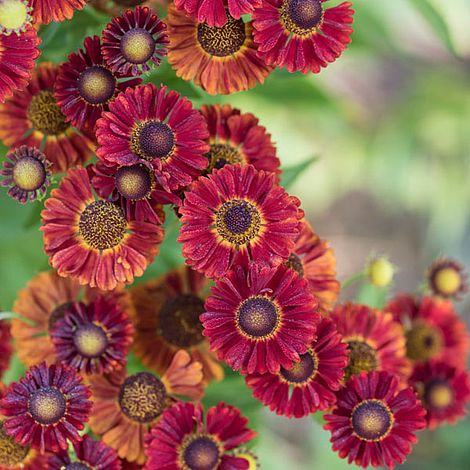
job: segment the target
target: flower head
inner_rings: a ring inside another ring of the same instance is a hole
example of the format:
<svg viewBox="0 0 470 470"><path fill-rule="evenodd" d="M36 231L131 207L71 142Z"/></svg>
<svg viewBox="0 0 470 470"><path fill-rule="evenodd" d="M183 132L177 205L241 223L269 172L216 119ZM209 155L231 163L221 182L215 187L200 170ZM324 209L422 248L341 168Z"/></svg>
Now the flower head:
<svg viewBox="0 0 470 470"><path fill-rule="evenodd" d="M40 24L47 24L53 21L56 22L61 22L65 20L70 20L76 10L80 10L84 8L88 0L31 0L34 9L33 14L35 21Z"/></svg>
<svg viewBox="0 0 470 470"><path fill-rule="evenodd" d="M441 258L434 261L428 269L427 278L428 284L431 291L434 295L447 299L460 300L461 296L468 290L468 275L466 274L462 265L453 259Z"/></svg>
<svg viewBox="0 0 470 470"><path fill-rule="evenodd" d="M13 35L14 36L20 36L28 30L33 21L32 12L32 7L28 0L3 0L0 4L0 35L7 36Z"/></svg>
<svg viewBox="0 0 470 470"><path fill-rule="evenodd" d="M395 266L385 257L378 257L370 262L367 267L367 273L370 283L377 287L382 288L389 286L393 282L393 278L396 270Z"/></svg>

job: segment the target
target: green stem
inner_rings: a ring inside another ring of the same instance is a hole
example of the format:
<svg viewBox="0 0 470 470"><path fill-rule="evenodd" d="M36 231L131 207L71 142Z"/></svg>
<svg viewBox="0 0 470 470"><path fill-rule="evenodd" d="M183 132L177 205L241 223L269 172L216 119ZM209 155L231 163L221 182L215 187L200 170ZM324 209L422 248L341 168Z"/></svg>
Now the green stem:
<svg viewBox="0 0 470 470"><path fill-rule="evenodd" d="M22 316L22 315L12 312L0 312L0 320L6 320L17 319L31 326L36 326L36 324L31 320Z"/></svg>
<svg viewBox="0 0 470 470"><path fill-rule="evenodd" d="M356 282L365 280L366 278L366 273L362 271L362 272L357 273L344 280L341 284L341 289L345 289L351 285Z"/></svg>

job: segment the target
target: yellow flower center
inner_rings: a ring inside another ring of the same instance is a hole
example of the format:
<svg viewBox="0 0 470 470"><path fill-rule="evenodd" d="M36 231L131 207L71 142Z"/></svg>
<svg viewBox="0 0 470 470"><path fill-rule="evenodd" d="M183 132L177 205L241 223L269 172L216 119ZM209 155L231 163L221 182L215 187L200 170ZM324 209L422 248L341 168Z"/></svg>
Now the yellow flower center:
<svg viewBox="0 0 470 470"><path fill-rule="evenodd" d="M367 372L377 369L378 365L378 361L377 354L373 347L363 341L352 340L347 342L349 350L349 360L348 365L345 370L345 378L347 379L353 375L359 374L364 371Z"/></svg>
<svg viewBox="0 0 470 470"><path fill-rule="evenodd" d="M361 402L354 408L351 417L351 424L355 434L359 439L370 442L377 442L383 440L389 433L393 425L394 420L391 412L387 405L380 400L376 399L369 399Z"/></svg>
<svg viewBox="0 0 470 470"><path fill-rule="evenodd" d="M62 419L66 412L66 400L64 395L57 388L51 387L44 387L32 393L28 406L29 412L34 420L41 425L52 425L57 423Z"/></svg>
<svg viewBox="0 0 470 470"><path fill-rule="evenodd" d="M25 191L34 191L40 188L46 180L46 172L44 164L39 160L30 156L26 156L16 162L13 169L13 179L17 187Z"/></svg>
<svg viewBox="0 0 470 470"><path fill-rule="evenodd" d="M457 292L461 285L461 280L460 273L456 270L450 267L448 268L444 268L438 271L434 276L434 284L438 292L444 295L451 295Z"/></svg>
<svg viewBox="0 0 470 470"><path fill-rule="evenodd" d="M251 296L240 304L236 313L236 323L241 333L253 340L263 340L273 335L276 331L280 323L280 311L278 306L271 300L264 296Z"/></svg>
<svg viewBox="0 0 470 470"><path fill-rule="evenodd" d="M42 90L35 94L32 98L27 111L27 115L34 129L47 135L58 135L63 133L69 128L69 124L65 121L65 117L58 105L51 90Z"/></svg>
<svg viewBox="0 0 470 470"><path fill-rule="evenodd" d="M426 386L425 395L425 400L432 408L441 409L447 408L449 406L454 402L454 394L451 388L447 383L443 382L436 382L430 384Z"/></svg>
<svg viewBox="0 0 470 470"><path fill-rule="evenodd" d="M129 62L133 64L144 64L151 58L155 50L155 42L151 34L144 29L139 28L129 30L125 33L121 41L120 47L123 57Z"/></svg>
<svg viewBox="0 0 470 470"><path fill-rule="evenodd" d="M0 467L6 466L6 468L16 468L16 466L23 462L29 451L30 447L24 447L19 444L11 437L7 434L3 427L3 423L4 422L0 421Z"/></svg>
<svg viewBox="0 0 470 470"><path fill-rule="evenodd" d="M83 356L90 358L95 358L101 356L108 346L108 338L103 328L95 324L89 323L78 327L74 334L73 339L74 344L78 352Z"/></svg>
<svg viewBox="0 0 470 470"><path fill-rule="evenodd" d="M218 468L223 450L219 444L211 435L203 434L191 434L184 439L179 452L179 462L182 470L213 470Z"/></svg>
<svg viewBox="0 0 470 470"><path fill-rule="evenodd" d="M406 342L407 352L407 356L411 359L417 361L424 361L436 356L441 351L442 345L442 334L435 328L422 322L415 322L410 330L406 334L407 344Z"/></svg>
<svg viewBox="0 0 470 470"><path fill-rule="evenodd" d="M9 34L12 32L18 33L25 30L25 29L30 23L32 18L31 15L31 9L26 1L22 0L2 0L0 3L0 33L5 34Z"/></svg>

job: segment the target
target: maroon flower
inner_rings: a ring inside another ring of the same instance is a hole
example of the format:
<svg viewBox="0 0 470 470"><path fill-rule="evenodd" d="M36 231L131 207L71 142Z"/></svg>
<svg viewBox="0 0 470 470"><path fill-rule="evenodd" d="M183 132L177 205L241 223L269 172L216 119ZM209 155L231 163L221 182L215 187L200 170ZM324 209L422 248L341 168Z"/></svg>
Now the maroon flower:
<svg viewBox="0 0 470 470"><path fill-rule="evenodd" d="M104 113L97 125L97 136L100 147L96 154L106 164L131 165L148 162L154 169L156 182L168 191L177 190L190 184L207 167L207 159L203 156L210 148L204 141L208 136L207 127L201 114L193 109L190 101L174 91L169 91L163 86L157 89L152 83L128 90L120 95L110 106L110 111Z"/></svg>
<svg viewBox="0 0 470 470"><path fill-rule="evenodd" d="M276 375L282 368L291 369L294 362L299 362L308 349L315 337L316 327L320 320L315 299L308 289L306 281L302 279L292 270L283 265L274 268L253 263L248 268L238 265L223 278L217 282L205 304L206 312L200 317L205 329L203 334L209 338L211 349L217 352L219 359L225 360L232 368L249 374L269 372Z"/></svg>
<svg viewBox="0 0 470 470"><path fill-rule="evenodd" d="M353 22L354 11L350 8L352 3L346 2L331 8L324 8L323 3L329 0L262 0L261 5L255 9L253 16L254 39L258 46L258 54L267 64L282 67L286 66L289 72L300 71L304 73L312 72L317 73L340 56L350 42L353 30L350 26Z"/></svg>
<svg viewBox="0 0 470 470"><path fill-rule="evenodd" d="M427 280L430 290L435 295L447 299L460 300L463 294L465 294L468 290L468 275L465 273L463 265L453 259L445 258L440 258L435 260L428 269Z"/></svg>
<svg viewBox="0 0 470 470"><path fill-rule="evenodd" d="M333 450L338 452L341 458L348 458L349 463L353 462L365 468L370 465L374 467L385 466L392 469L396 463L402 464L406 460L406 456L411 452L412 446L417 440L415 432L424 428L426 424L424 417L425 411L411 388L398 391L399 384L397 378L384 371L380 372L373 371L352 377L347 384L337 395L337 404L331 414L325 415L326 424L325 429L330 430L332 435Z"/></svg>
<svg viewBox="0 0 470 470"><path fill-rule="evenodd" d="M139 75L150 70L148 63L151 62L155 65L160 65L162 59L167 53L168 36L166 32L166 26L150 8L137 6L136 10L127 10L120 16L115 18L108 24L103 32L103 43L102 48L104 59L112 71L126 74Z"/></svg>
<svg viewBox="0 0 470 470"><path fill-rule="evenodd" d="M254 374L246 376L246 384L253 389L253 396L278 414L299 418L319 410L325 410L334 404L336 400L335 392L340 388L344 374L344 368L347 363L347 349L331 320L323 318L317 328L317 338L305 354L301 355L300 362L296 363L289 369L281 368L277 374Z"/></svg>
<svg viewBox="0 0 470 470"><path fill-rule="evenodd" d="M45 362L29 369L23 378L10 385L0 403L0 413L8 417L3 424L6 432L22 445L29 445L42 452L46 450L56 452L60 449L66 450L68 446L67 439L75 443L82 439L78 432L83 429L92 408L92 403L89 399L91 395L90 389L82 383L82 378L69 366L58 364L47 366Z"/></svg>
<svg viewBox="0 0 470 470"><path fill-rule="evenodd" d="M68 61L62 65L58 74L55 89L55 98L66 118L74 127L93 129L97 120L119 92L136 85L142 81L138 78L130 79L126 81L121 80L131 76L120 73L113 73L107 66L102 55L100 39L98 36L85 38L84 48L71 54Z"/></svg>
<svg viewBox="0 0 470 470"><path fill-rule="evenodd" d="M182 251L187 264L211 278L222 277L240 256L260 262L276 264L286 261L294 247L299 230L303 211L299 209L300 201L296 198L288 195L283 188L277 185L275 174L257 170L251 165L227 165L219 170L215 170L207 177L200 178L185 193L185 199L180 209L182 226L178 240L183 246Z"/></svg>
<svg viewBox="0 0 470 470"><path fill-rule="evenodd" d="M427 412L426 418L430 429L433 429L438 426L445 423L454 423L463 418L466 414L466 405L470 400L470 376L466 370L458 369L442 361L432 361L422 364L417 364L410 379L410 383L418 393Z"/></svg>
<svg viewBox="0 0 470 470"><path fill-rule="evenodd" d="M205 420L202 405L179 402L164 412L158 422L152 429L148 436L146 454L148 459L144 469L149 470L185 469L242 470L247 469L246 460L234 456L227 452L235 449L253 439L256 433L247 427L248 420L241 415L238 409L222 403L208 409Z"/></svg>

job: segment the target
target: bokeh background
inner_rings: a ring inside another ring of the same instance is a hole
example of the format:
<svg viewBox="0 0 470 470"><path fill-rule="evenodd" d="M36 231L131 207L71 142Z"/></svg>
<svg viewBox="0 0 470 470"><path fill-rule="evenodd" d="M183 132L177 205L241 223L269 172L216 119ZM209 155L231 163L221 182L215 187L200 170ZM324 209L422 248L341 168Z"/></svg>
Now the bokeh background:
<svg viewBox="0 0 470 470"><path fill-rule="evenodd" d="M177 79L166 63L145 77L145 81L162 82L191 98L197 107L206 102L228 103L257 115L276 141L285 172L284 183L301 199L308 218L322 238L328 238L336 252L339 278L343 280L360 271L371 256L387 254L399 269L391 292L376 291L370 286L353 285L342 293L342 299L356 299L380 306L386 296L402 290L415 291L421 284L426 266L438 255L450 255L470 265L470 1L466 0L355 0L355 31L352 44L342 58L318 75L303 76L278 70L256 89L226 97L210 97L194 86ZM228 372L225 382L210 386L206 400L208 404L223 400L241 407L259 433L255 448L264 470L329 470L351 468L330 451L329 434L321 430L321 419L288 420L280 418L261 408L236 374ZM9 310L19 289L36 273L49 268L39 229L39 216L42 206L39 202L21 207L0 191L0 310ZM403 468L417 470L468 470L470 466L470 418L455 426L442 428L432 433L421 433L420 442ZM43 54L41 60L60 62L80 46L86 35L99 34L109 18L88 7L70 22L50 25L41 30ZM167 234L162 252L141 281L162 274L183 261L175 240L179 224L171 214L167 221ZM23 372L22 365L14 358L5 381L17 379ZM469 296L457 306L468 323L470 316L470 300ZM130 367L141 367L134 359ZM7 150L1 147L2 159Z"/></svg>

